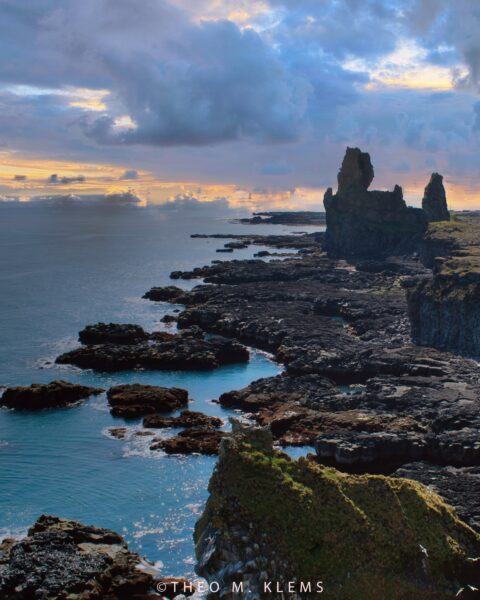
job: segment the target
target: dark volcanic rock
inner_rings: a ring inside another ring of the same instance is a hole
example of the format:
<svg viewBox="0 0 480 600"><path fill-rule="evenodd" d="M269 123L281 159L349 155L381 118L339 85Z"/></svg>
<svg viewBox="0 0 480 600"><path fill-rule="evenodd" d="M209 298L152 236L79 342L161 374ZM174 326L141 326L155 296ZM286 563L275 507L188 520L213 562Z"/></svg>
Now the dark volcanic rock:
<svg viewBox="0 0 480 600"><path fill-rule="evenodd" d="M443 177L437 173L433 173L429 182L425 189L424 196L422 202L422 207L429 222L442 221L449 221L450 219L445 190L443 184Z"/></svg>
<svg viewBox="0 0 480 600"><path fill-rule="evenodd" d="M68 406L88 397L102 393L105 390L98 388L88 387L60 380L56 380L48 384L33 384L29 386L12 387L5 390L0 400L0 406L22 410L38 410L48 408L55 408Z"/></svg>
<svg viewBox="0 0 480 600"><path fill-rule="evenodd" d="M175 286L167 286L163 287L155 287L150 290L144 294L143 298L155 301L165 301L173 303L177 302L182 303L181 299L185 292L181 289Z"/></svg>
<svg viewBox="0 0 480 600"><path fill-rule="evenodd" d="M203 340L201 329L193 328L176 335L163 332L150 333L150 341L134 344L125 345L108 343L81 347L57 357L56 362L60 364L72 364L82 368L90 368L101 371L115 371L135 369L172 370L194 370L213 369L222 365L240 362L247 362L249 358L249 351L238 342L218 336Z"/></svg>
<svg viewBox="0 0 480 600"><path fill-rule="evenodd" d="M151 450L163 450L168 454L187 454L198 453L208 455L212 455L217 454L221 439L226 435L224 432L209 428L202 427L198 428L192 428L186 429L174 437L157 440L150 447Z"/></svg>
<svg viewBox="0 0 480 600"><path fill-rule="evenodd" d="M141 326L129 324L100 323L93 325L89 325L79 332L79 341L83 344L90 344L88 345L109 343L116 344L138 344L148 339L148 335Z"/></svg>
<svg viewBox="0 0 480 600"><path fill-rule="evenodd" d="M108 401L111 407L111 412L113 416L119 416L128 418L132 418L158 412L170 412L188 404L188 391L180 388L167 388L163 387L138 384L126 384L112 387L108 390L107 395Z"/></svg>
<svg viewBox="0 0 480 600"><path fill-rule="evenodd" d="M203 414L199 412L185 410L179 416L173 417L164 417L157 415L147 415L143 421L143 426L149 428L185 427L189 428L196 427L194 428L202 427L217 428L222 426L224 422L220 418Z"/></svg>
<svg viewBox="0 0 480 600"><path fill-rule="evenodd" d="M325 242L328 253L332 256L360 257L383 256L394 254L404 254L416 249L427 226L426 216L422 210L406 206L401 188L396 185L393 192L375 191L367 191L373 177L373 171L368 154L362 152L357 148L348 148L338 178L338 191L334 196L330 187L324 197L327 227Z"/></svg>
<svg viewBox="0 0 480 600"><path fill-rule="evenodd" d="M138 555L130 551L121 536L112 531L84 525L80 523L48 516L41 516L24 539L4 546L4 552L0 557L0 595L3 600L28 600L37 599L60 600L80 598L84 600L125 600L148 592L152 587L154 582L150 575L137 569L140 559Z"/></svg>

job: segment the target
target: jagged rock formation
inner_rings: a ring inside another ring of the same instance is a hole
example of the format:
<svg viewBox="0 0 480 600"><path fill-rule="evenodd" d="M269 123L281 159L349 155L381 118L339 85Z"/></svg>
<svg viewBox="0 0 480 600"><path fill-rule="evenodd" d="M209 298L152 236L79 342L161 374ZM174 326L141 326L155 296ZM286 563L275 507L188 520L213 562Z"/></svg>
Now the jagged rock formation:
<svg viewBox="0 0 480 600"><path fill-rule="evenodd" d="M326 249L330 256L339 257L368 257L407 253L415 249L427 227L427 220L423 210L406 206L401 188L397 185L392 192L380 191L367 191L374 175L369 154L361 152L359 148L348 148L338 175L338 192L334 195L330 187L325 194L324 201L327 225L326 238Z"/></svg>
<svg viewBox="0 0 480 600"><path fill-rule="evenodd" d="M437 173L433 173L429 182L425 189L424 196L422 202L422 207L429 222L444 221L450 221L450 216L447 204L445 189L443 185L443 177Z"/></svg>
<svg viewBox="0 0 480 600"><path fill-rule="evenodd" d="M50 516L41 516L28 532L28 536L20 541L6 539L0 547L0 597L4 600L30 600L34 599L63 600L106 600L145 599L154 582L151 575L138 569L140 557L129 550L121 536L112 531L84 525L78 522Z"/></svg>
<svg viewBox="0 0 480 600"><path fill-rule="evenodd" d="M226 598L247 598L262 597L272 584L285 592L285 598L318 597L316 585L321 581L327 597L333 600L365 600L375 598L441 600L453 597L460 584L468 556L476 556L480 549L480 536L459 519L453 509L419 483L403 479L374 476L355 476L344 474L305 458L295 461L273 449L271 436L265 430L251 430L234 423L233 434L221 443L219 462L209 485L210 497L195 530L196 551L198 560L197 571L208 580L218 582ZM249 593L231 594L233 581ZM312 585L311 591L300 588L300 583Z"/></svg>

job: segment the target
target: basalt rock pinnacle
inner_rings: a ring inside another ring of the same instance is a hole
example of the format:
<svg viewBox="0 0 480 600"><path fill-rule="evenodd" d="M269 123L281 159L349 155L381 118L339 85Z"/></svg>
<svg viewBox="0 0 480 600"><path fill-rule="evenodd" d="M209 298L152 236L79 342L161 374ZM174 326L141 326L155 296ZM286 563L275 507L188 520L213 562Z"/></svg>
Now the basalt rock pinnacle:
<svg viewBox="0 0 480 600"><path fill-rule="evenodd" d="M443 185L443 176L437 173L433 173L429 182L425 189L424 196L422 202L422 207L429 222L442 221L450 221L450 216L447 204L445 189Z"/></svg>

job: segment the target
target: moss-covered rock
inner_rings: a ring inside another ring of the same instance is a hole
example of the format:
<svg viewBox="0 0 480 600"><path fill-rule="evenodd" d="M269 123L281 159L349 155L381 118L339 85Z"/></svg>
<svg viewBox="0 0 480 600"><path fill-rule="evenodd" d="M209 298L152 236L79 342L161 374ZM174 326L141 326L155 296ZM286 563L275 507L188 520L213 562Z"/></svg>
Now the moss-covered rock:
<svg viewBox="0 0 480 600"><path fill-rule="evenodd" d="M451 599L459 586L459 574L467 557L477 555L480 549L480 537L456 515L455 511L421 484L409 480L375 476L353 476L322 466L307 458L293 460L283 453L274 451L266 433L256 434L237 426L233 436L223 441L218 465L209 485L210 495L204 514L197 524L195 535L199 573L208 579L222 582L227 591L233 581L246 583L251 591L262 594L264 582L273 581L285 586L294 581L298 593L300 582L323 582L323 597L342 600L401 599ZM285 597L309 597L308 593L293 594Z"/></svg>

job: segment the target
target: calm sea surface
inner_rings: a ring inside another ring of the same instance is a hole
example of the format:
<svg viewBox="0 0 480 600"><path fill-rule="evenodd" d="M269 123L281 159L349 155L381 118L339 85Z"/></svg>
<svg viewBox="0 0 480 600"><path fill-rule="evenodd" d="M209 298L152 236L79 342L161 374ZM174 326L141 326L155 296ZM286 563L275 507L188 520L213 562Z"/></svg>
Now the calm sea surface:
<svg viewBox="0 0 480 600"><path fill-rule="evenodd" d="M208 372L128 372L104 374L51 364L56 355L76 346L77 332L87 324L102 321L138 323L150 330L162 329L161 317L172 310L171 305L141 300L142 294L154 285L172 284L168 273L206 264L223 256L215 252L225 241L189 238L191 233L286 233L306 227L244 226L228 222L237 215L224 207L179 204L168 207L134 207L0 205L0 386L46 382L57 378L106 388L119 383L135 382L187 388L193 400L189 408L226 417L232 414L210 401L225 391L242 387L258 378L277 374L281 369L261 353L253 353L249 363ZM192 531L207 496L207 486L215 461L215 457L171 457L148 451L150 439L134 435L141 421L128 421L129 432L126 440L111 439L107 429L126 423L110 416L104 394L72 408L31 413L22 413L0 409L0 537L23 534L42 512L114 529L124 534L131 547L158 565L163 575L192 574L194 565ZM234 258L250 258L261 246L234 252ZM173 283L188 288L199 283L190 281Z"/></svg>

